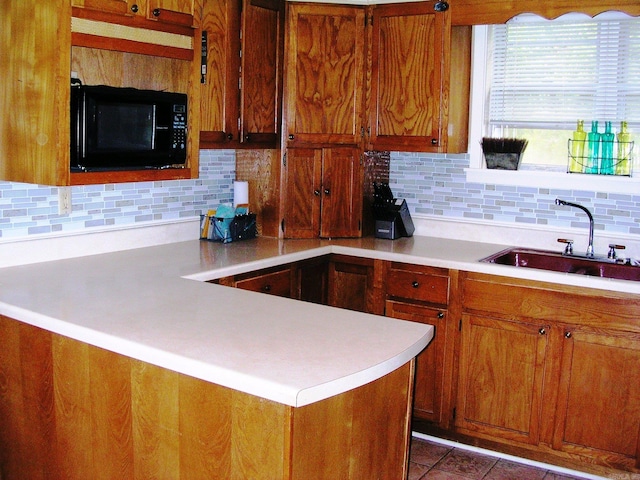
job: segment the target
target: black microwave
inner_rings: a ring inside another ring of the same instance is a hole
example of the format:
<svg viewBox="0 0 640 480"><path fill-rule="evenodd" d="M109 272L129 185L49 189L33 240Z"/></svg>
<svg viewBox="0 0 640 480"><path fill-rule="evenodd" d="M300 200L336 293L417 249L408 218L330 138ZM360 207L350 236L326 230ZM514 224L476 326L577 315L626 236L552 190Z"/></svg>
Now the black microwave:
<svg viewBox="0 0 640 480"><path fill-rule="evenodd" d="M127 170L132 169L184 167L186 160L187 122L187 94L105 86L71 85L71 171Z"/></svg>

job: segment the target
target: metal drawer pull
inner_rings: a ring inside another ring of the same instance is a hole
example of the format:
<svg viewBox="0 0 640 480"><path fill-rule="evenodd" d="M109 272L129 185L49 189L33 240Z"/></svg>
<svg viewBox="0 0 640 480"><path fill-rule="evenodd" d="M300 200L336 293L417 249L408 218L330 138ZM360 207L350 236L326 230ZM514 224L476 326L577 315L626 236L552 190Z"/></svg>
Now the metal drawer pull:
<svg viewBox="0 0 640 480"><path fill-rule="evenodd" d="M414 288L418 288L419 286L419 282L414 280L412 283L412 287Z"/></svg>

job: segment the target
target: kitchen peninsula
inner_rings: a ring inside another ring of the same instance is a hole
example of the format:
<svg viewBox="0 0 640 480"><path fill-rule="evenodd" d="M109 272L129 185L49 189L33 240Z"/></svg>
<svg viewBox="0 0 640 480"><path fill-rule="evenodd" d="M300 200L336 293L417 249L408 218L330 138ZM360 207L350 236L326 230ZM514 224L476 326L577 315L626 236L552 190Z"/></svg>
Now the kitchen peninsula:
<svg viewBox="0 0 640 480"><path fill-rule="evenodd" d="M625 351L634 353L640 329L636 322L640 286L636 283L478 263L479 259L501 250L504 245L420 237L389 241L369 238L346 240L280 240L264 237L226 245L196 240L0 269L0 403L2 480L12 479L26 467L30 478L305 478L306 472L326 471L326 478L367 478L368 471L387 472L383 478L401 479L406 467L414 357L429 343L434 332L431 326L225 287L208 281L331 255L365 258L396 268L405 265L450 271L451 282L447 334L462 329L461 378L478 378L467 361L467 324L474 333L486 312L496 319L509 294L503 284L519 289L520 296L510 299L509 313L529 304L528 291L543 292L550 298L589 298L586 315L569 311L557 320L569 326L579 321L609 322L597 305L607 302L619 305L608 328L625 331ZM534 361L536 397L528 436L510 437L510 425L487 428L482 409L444 392L441 424L488 439L496 439L496 431L505 432L505 441L531 447L531 452L572 450L564 443L565 425L539 416L564 398L570 437L573 390L567 387L558 394L551 383L539 392L540 360ZM539 307L525 312L523 323L534 325L537 352L548 349L545 382L560 375L559 328L549 323L551 303L538 296ZM445 350L444 391L453 389L455 336L449 336ZM637 431L638 415L626 412L627 430ZM619 457L631 468L633 455L621 444ZM497 293L495 299L482 293L486 283ZM474 383L459 383L472 398ZM454 420L450 413L455 403L463 414ZM579 328L570 341L582 341ZM575 342L574 352L585 347Z"/></svg>

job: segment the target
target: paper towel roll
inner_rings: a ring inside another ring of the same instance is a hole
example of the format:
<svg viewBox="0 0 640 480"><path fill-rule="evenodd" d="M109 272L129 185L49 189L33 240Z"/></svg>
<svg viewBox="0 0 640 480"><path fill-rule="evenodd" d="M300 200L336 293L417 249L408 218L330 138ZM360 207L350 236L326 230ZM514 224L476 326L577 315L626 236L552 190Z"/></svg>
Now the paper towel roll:
<svg viewBox="0 0 640 480"><path fill-rule="evenodd" d="M234 206L242 205L244 204L248 204L249 202L248 185L248 181L234 181Z"/></svg>

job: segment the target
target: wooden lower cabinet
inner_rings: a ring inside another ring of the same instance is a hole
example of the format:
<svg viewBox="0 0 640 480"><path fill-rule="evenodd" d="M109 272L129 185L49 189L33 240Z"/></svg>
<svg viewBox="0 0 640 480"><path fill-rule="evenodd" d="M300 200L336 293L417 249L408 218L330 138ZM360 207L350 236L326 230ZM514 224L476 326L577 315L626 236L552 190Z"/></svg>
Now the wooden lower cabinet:
<svg viewBox="0 0 640 480"><path fill-rule="evenodd" d="M374 260L340 255L331 255L329 265L328 290L328 305L340 308L370 313L374 313L375 308L373 295L374 289Z"/></svg>
<svg viewBox="0 0 640 480"><path fill-rule="evenodd" d="M416 357L416 374L414 394L413 417L435 424L440 424L442 420L442 402L444 387L444 359L446 323L448 319L446 309L441 309L426 307L409 303L387 300L385 306L385 314L389 317L432 325L436 328L434 337L427 348Z"/></svg>
<svg viewBox="0 0 640 480"><path fill-rule="evenodd" d="M267 479L406 479L413 368L412 361L376 381L319 402L296 408L216 385L120 355L0 316L0 479L5 480L219 479L224 480Z"/></svg>
<svg viewBox="0 0 640 480"><path fill-rule="evenodd" d="M534 457L580 469L591 469L600 474L609 474L606 470L598 471L599 465L640 473L640 298L635 295L463 272L461 286L462 315L458 369L455 433L486 440L507 447L525 447Z"/></svg>
<svg viewBox="0 0 640 480"><path fill-rule="evenodd" d="M541 408L543 384L545 374L549 326L542 323L499 319L484 316L463 314L461 328L462 334L459 361L460 367L458 381L458 401L455 424L458 429L471 433L478 433L530 444L538 444L540 437Z"/></svg>
<svg viewBox="0 0 640 480"><path fill-rule="evenodd" d="M610 329L599 329L580 326L564 326L563 335L561 374L559 384L557 418L553 440L553 447L569 454L593 457L612 464L640 469L640 333L622 332Z"/></svg>

